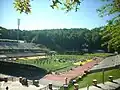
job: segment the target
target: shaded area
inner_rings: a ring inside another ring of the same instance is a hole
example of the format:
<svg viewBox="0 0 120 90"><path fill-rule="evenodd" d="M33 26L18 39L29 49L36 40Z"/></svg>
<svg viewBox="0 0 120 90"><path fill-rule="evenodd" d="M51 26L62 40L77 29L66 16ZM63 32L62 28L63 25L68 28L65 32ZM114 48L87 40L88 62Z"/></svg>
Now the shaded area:
<svg viewBox="0 0 120 90"><path fill-rule="evenodd" d="M101 89L102 90L107 90L103 88L102 87L97 85L96 87Z"/></svg>
<svg viewBox="0 0 120 90"><path fill-rule="evenodd" d="M20 77L24 77L28 79L39 79L46 75L47 71L41 68L40 68L30 65L21 64L9 62L0 61L0 73L13 76Z"/></svg>
<svg viewBox="0 0 120 90"><path fill-rule="evenodd" d="M120 90L120 86L119 88L115 89L116 90Z"/></svg>
<svg viewBox="0 0 120 90"><path fill-rule="evenodd" d="M113 81L113 83L120 85L120 83Z"/></svg>

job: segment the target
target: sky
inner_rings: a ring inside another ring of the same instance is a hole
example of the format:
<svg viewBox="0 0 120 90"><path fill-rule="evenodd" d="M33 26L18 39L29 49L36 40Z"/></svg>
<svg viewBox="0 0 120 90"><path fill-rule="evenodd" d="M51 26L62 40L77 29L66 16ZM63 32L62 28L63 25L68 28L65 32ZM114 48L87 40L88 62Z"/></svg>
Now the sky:
<svg viewBox="0 0 120 90"><path fill-rule="evenodd" d="M31 3L32 9L32 13L27 15L23 13L21 14L15 10L14 6L13 5L14 0L0 0L0 26L2 26L8 29L17 29L17 20L19 17L20 21L20 29L22 30L26 30L49 29L66 28L86 28L91 29L97 27L102 26L106 24L106 20L108 20L112 17L108 16L107 16L103 18L99 17L97 11L96 13L96 9L100 8L100 7L105 4L99 0L86 0L82 1L82 2L79 8L81 9L78 12L72 11L68 13L65 13L65 11L54 9L51 8L50 5L51 4L49 0L33 0Z"/></svg>

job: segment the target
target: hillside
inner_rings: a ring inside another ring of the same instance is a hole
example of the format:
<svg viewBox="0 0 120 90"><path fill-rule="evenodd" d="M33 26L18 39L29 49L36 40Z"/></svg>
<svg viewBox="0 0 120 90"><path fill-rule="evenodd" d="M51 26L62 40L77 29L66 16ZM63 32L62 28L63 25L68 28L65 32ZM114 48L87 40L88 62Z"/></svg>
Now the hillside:
<svg viewBox="0 0 120 90"><path fill-rule="evenodd" d="M8 39L17 40L18 34L19 32L19 40L22 40L28 43L33 43L40 44L44 47L45 45L46 47L59 52L72 52L70 51L74 52L78 52L85 51L86 48L88 52L92 52L96 50L101 50L108 51L105 48L107 47L101 47L101 45L103 42L101 39L101 34L100 36L101 28L100 26L99 28L95 28L91 30L84 28L79 28L63 29L58 29L42 30L25 30L9 29L1 28L0 33L1 33L0 38L3 39Z"/></svg>

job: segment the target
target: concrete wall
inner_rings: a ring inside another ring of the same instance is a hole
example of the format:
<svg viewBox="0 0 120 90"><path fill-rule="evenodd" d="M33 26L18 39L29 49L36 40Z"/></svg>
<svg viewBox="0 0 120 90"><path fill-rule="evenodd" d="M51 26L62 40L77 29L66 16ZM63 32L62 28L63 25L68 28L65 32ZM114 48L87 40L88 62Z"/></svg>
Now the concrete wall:
<svg viewBox="0 0 120 90"><path fill-rule="evenodd" d="M115 69L119 69L118 68L120 69L120 65L117 65L113 67L109 67L98 69L90 70L90 74L91 73L101 72L104 68L104 71Z"/></svg>

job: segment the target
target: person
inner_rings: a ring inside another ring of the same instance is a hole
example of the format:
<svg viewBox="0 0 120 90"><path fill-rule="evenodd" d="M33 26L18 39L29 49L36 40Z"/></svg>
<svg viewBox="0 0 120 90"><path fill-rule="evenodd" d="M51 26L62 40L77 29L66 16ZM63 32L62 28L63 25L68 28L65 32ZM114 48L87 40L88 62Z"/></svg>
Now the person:
<svg viewBox="0 0 120 90"><path fill-rule="evenodd" d="M117 51L113 52L116 54L114 55L118 55L118 52Z"/></svg>
<svg viewBox="0 0 120 90"><path fill-rule="evenodd" d="M8 90L8 86L7 85L6 90Z"/></svg>

